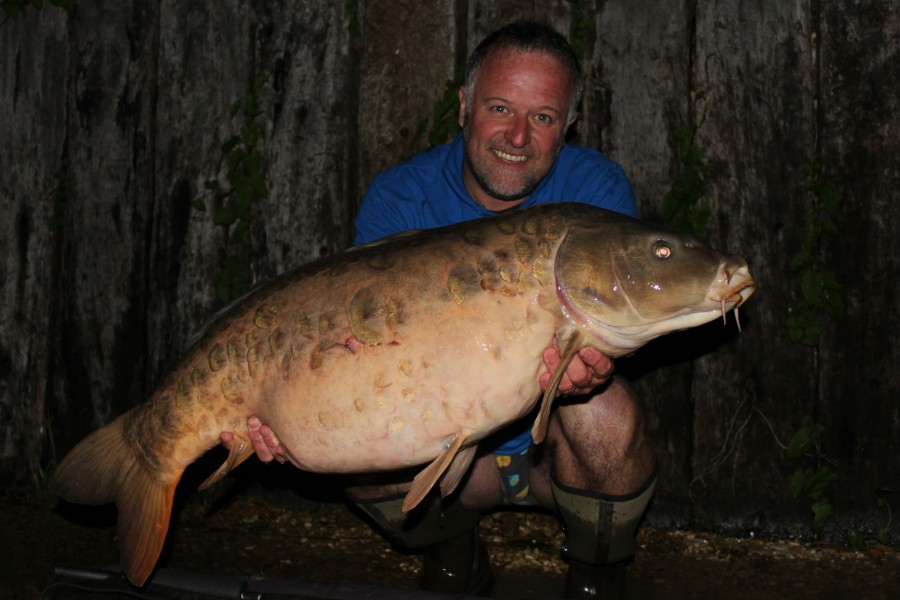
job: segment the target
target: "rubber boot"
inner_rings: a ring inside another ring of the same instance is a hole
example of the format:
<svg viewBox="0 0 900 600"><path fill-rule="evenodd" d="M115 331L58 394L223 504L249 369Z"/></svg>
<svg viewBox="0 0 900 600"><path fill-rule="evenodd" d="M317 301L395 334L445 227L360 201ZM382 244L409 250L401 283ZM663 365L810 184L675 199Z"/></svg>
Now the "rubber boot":
<svg viewBox="0 0 900 600"><path fill-rule="evenodd" d="M402 512L403 496L386 498L370 501L356 501L357 505L376 522L393 543L412 549L423 549L423 569L419 588L435 592L480 595L486 594L490 588L492 576L487 549L480 539L478 529L481 512L465 508L456 498L447 501L433 494L423 502L421 506L407 514Z"/></svg>
<svg viewBox="0 0 900 600"><path fill-rule="evenodd" d="M626 496L610 496L573 488L561 484L551 477L551 486L566 533L566 542L562 552L569 562L566 587L566 598L626 598L625 564L634 556L636 544L635 537L642 517L655 489L656 471L638 491Z"/></svg>

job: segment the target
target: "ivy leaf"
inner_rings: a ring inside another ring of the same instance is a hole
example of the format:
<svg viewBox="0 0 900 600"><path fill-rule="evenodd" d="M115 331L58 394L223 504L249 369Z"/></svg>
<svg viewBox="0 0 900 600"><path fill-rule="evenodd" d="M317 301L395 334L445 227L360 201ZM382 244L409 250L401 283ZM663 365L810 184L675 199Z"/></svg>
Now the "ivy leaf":
<svg viewBox="0 0 900 600"><path fill-rule="evenodd" d="M812 507L813 515L813 529L817 534L821 532L834 513L831 503L827 499L823 498L813 503Z"/></svg>
<svg viewBox="0 0 900 600"><path fill-rule="evenodd" d="M808 468L803 469L799 469L794 472L791 482L791 492L793 497L796 498L803 495L808 486L808 482L812 475L812 470Z"/></svg>
<svg viewBox="0 0 900 600"><path fill-rule="evenodd" d="M845 310L844 303L839 284L830 278L826 278L823 282L823 293L822 304L827 313L837 320L842 320L845 315Z"/></svg>
<svg viewBox="0 0 900 600"><path fill-rule="evenodd" d="M822 297L823 283L823 275L816 270L810 270L803 273L801 277L801 290L804 300L809 304L814 306L819 304Z"/></svg>
<svg viewBox="0 0 900 600"><path fill-rule="evenodd" d="M229 205L224 207L217 212L214 217L214 224L224 226L230 226L236 221L237 217L233 208Z"/></svg>
<svg viewBox="0 0 900 600"><path fill-rule="evenodd" d="M228 156L232 151L241 141L240 137L236 135L232 135L232 136L222 144L220 148L222 155Z"/></svg>
<svg viewBox="0 0 900 600"><path fill-rule="evenodd" d="M806 492L809 498L814 500L823 497L825 492L831 484L837 481L837 476L828 466L821 466L806 480Z"/></svg>

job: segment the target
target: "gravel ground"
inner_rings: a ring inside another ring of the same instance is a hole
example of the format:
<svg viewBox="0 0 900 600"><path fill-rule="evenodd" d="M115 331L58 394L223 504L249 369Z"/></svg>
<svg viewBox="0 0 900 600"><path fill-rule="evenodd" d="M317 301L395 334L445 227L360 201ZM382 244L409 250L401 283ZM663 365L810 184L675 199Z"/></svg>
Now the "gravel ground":
<svg viewBox="0 0 900 600"><path fill-rule="evenodd" d="M393 548L340 500L284 502L284 493L229 492L212 501L190 494L176 508L161 566L187 572L347 584L369 584L392 589L415 589L420 570L420 556ZM770 598L900 598L900 551L873 544L858 552L836 544L731 537L692 531L673 531L644 527L639 534L639 553L627 573L631 598L763 599ZM115 511L108 507L97 508L60 505L46 494L28 498L1 496L3 548L0 558L0 598L37 598L53 579L53 567L106 568L118 562L115 538ZM489 547L496 580L491 599L561 598L566 567L558 552L564 538L554 516L535 512L499 511L483 518L481 534Z"/></svg>

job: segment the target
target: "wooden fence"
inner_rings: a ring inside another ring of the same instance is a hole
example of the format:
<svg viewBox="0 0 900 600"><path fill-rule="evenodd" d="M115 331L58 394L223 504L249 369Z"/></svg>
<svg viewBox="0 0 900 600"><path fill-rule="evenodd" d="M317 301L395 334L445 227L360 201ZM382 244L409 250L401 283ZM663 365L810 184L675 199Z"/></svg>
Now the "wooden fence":
<svg viewBox="0 0 900 600"><path fill-rule="evenodd" d="M644 217L659 218L663 200L679 178L709 206L708 235L714 246L745 255L760 284L758 294L741 312L743 333L717 324L671 336L620 365L643 395L661 466L661 481L650 520L671 525L760 528L807 519L811 500L791 496L791 479L798 469L818 467L814 458L789 459L785 448L808 416L823 427L819 457L839 477L827 495L843 514L880 519L879 497L900 508L900 474L900 384L896 306L900 223L900 11L893 0L834 2L781 0L659 1L384 0L275 2L229 0L209 2L131 0L120 2L78 2L74 13L48 5L5 20L0 32L0 476L18 486L34 481L80 437L140 401L181 353L187 338L218 305L216 286L223 274L259 281L349 245L355 206L374 174L428 145L429 133L449 120L435 113L466 55L487 32L514 18L541 18L568 34L582 54L588 85L574 142L600 148L629 172ZM846 310L842 320L822 317L820 339L812 346L790 340L787 313L818 315L822 296L802 290L819 272L837 284ZM232 187L252 200L252 219L234 208L230 228L213 221ZM795 272L789 267L808 239L820 263ZM834 223L833 235L816 234L816 207ZM705 189L687 175L706 175Z"/></svg>

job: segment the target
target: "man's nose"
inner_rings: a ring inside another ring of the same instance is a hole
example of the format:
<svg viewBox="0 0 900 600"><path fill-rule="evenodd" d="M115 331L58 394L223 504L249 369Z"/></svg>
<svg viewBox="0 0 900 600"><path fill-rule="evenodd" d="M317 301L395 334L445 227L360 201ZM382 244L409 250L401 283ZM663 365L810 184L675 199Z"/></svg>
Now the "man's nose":
<svg viewBox="0 0 900 600"><path fill-rule="evenodd" d="M517 116L513 118L506 131L506 138L509 144L514 147L522 147L528 144L530 140L530 125L526 116Z"/></svg>

